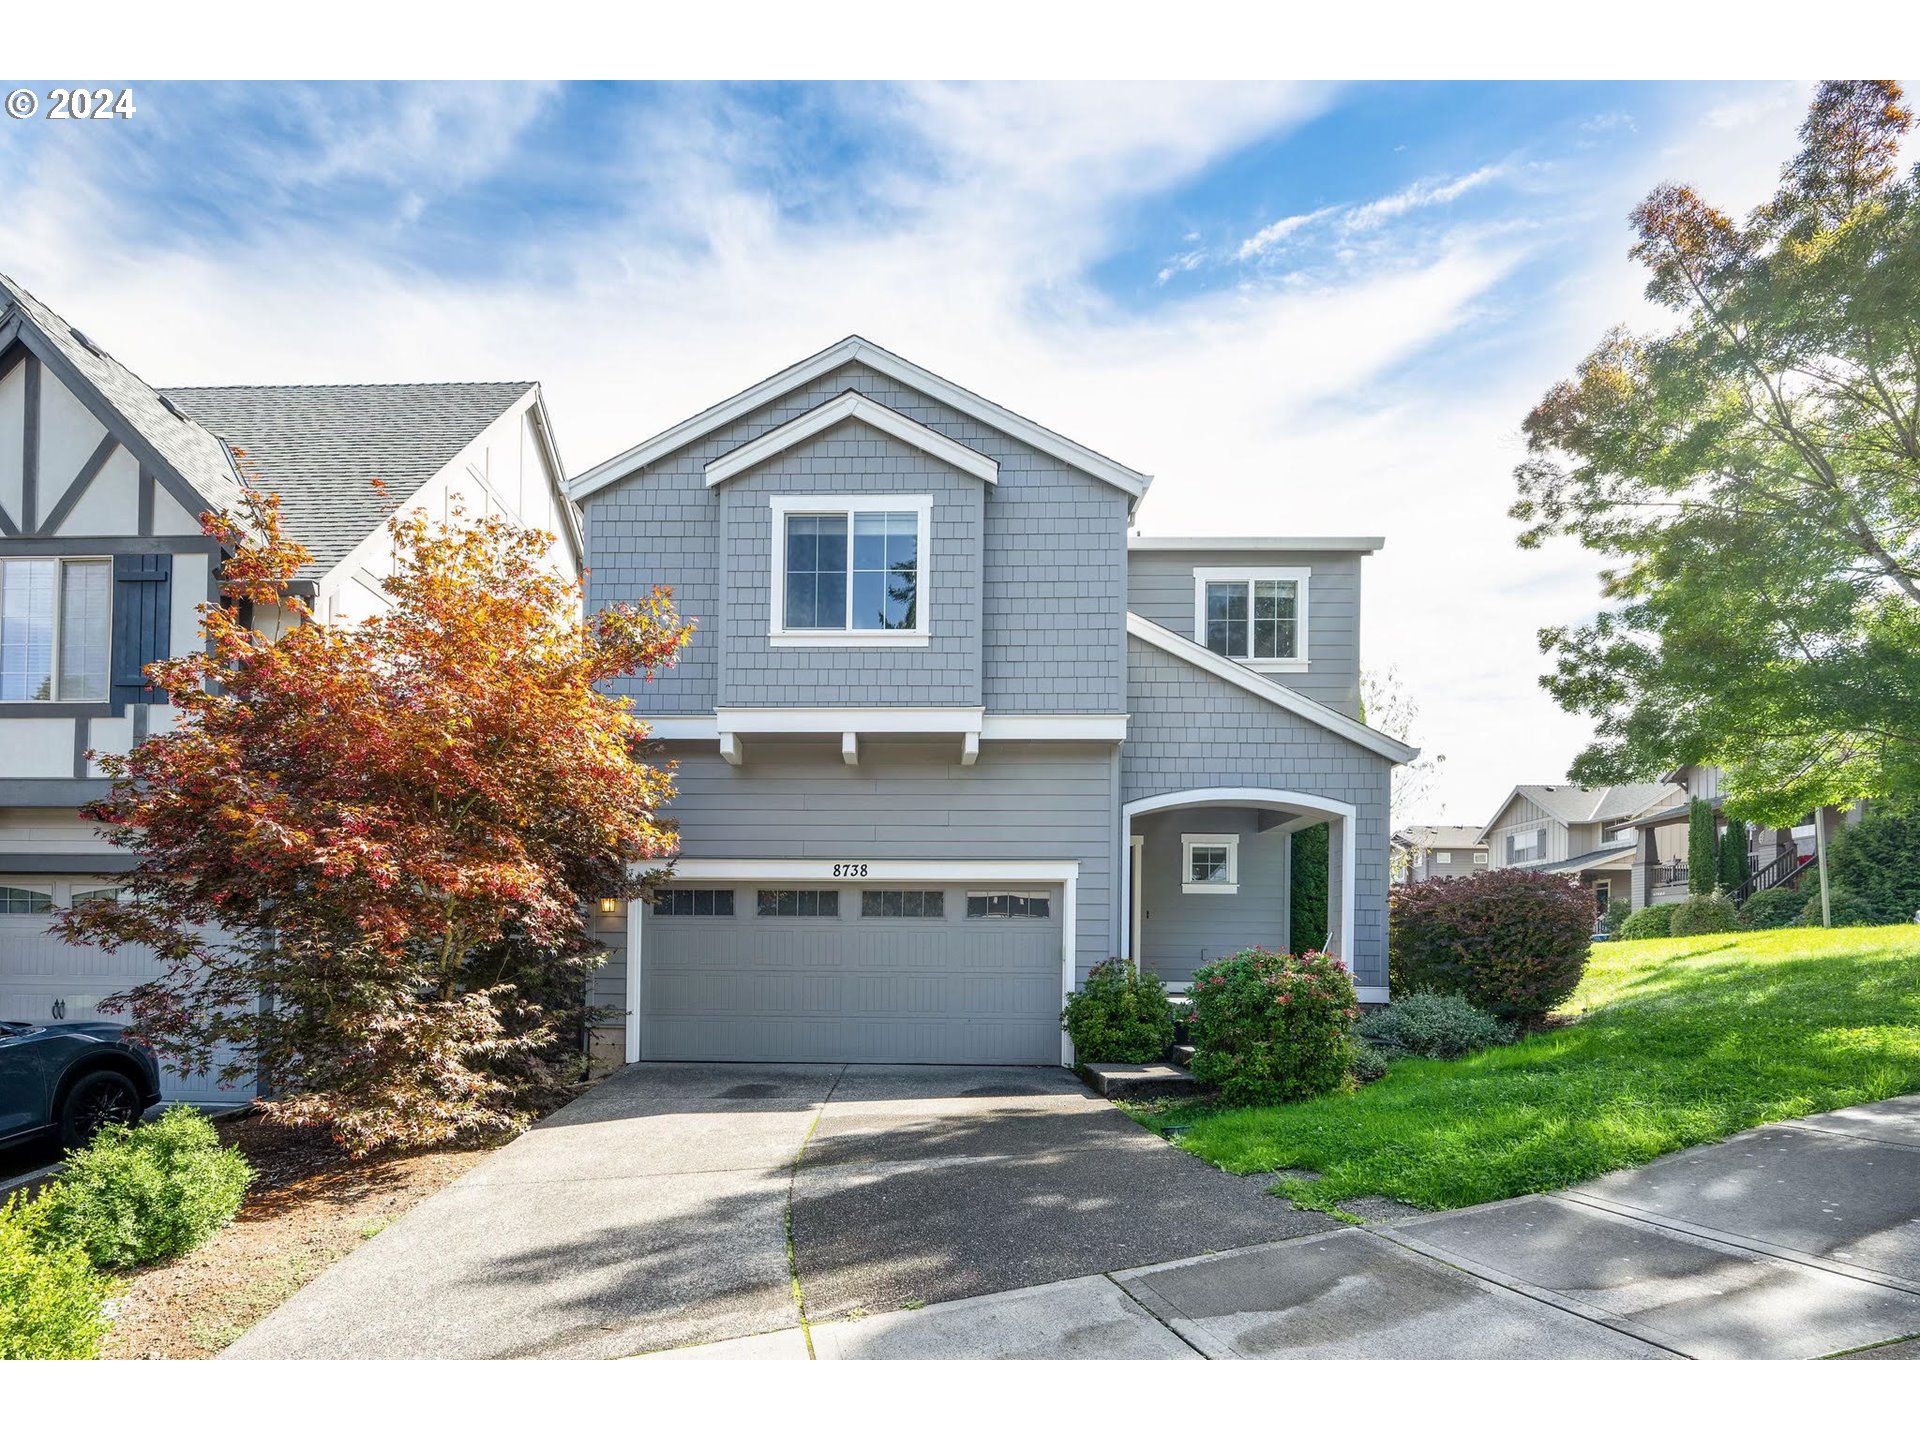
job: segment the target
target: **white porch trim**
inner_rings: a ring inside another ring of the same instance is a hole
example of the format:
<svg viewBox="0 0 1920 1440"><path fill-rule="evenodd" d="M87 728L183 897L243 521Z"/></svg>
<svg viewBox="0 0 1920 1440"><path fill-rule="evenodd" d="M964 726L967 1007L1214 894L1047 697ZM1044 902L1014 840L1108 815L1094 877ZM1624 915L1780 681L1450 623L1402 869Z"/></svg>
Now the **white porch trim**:
<svg viewBox="0 0 1920 1440"><path fill-rule="evenodd" d="M1357 805L1326 796L1262 787L1210 787L1161 793L1123 804L1120 819L1120 839L1122 854L1130 847L1134 820L1138 816L1187 807L1224 805L1293 812L1297 817L1279 828L1289 832L1327 820L1341 820L1341 912L1337 920L1337 935L1329 938L1329 949L1351 973L1353 967L1352 942L1355 927L1357 863ZM1134 901L1132 867L1127 866L1119 876L1119 914L1130 917ZM1123 928L1127 959L1134 960L1131 926Z"/></svg>
<svg viewBox="0 0 1920 1440"><path fill-rule="evenodd" d="M992 860L883 860L851 862L828 859L682 859L672 862L672 879L695 881L857 883L921 881L961 884L980 882L1034 882L1061 885L1061 1004L1063 1009L1076 981L1078 861ZM628 903L626 994L626 1061L633 1064L641 1059L641 1010L645 903L637 899ZM1063 1030L1059 1062L1066 1067L1073 1063L1072 1047ZM859 875L844 874L853 862L860 865Z"/></svg>

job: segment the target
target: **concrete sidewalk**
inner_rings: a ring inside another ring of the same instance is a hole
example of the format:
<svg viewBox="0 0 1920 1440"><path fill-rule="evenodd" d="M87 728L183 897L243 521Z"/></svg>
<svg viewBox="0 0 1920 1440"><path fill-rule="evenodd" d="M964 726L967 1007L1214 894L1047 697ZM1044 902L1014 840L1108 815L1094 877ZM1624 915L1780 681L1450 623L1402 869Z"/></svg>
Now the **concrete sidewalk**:
<svg viewBox="0 0 1920 1440"><path fill-rule="evenodd" d="M1570 1191L1266 1244L979 1297L665 1352L649 1359L1068 1358L1810 1358L1853 1352L1875 1357L1912 1357L1916 1345L1887 1343L1920 1334L1920 1095L1763 1128L1605 1177Z"/></svg>

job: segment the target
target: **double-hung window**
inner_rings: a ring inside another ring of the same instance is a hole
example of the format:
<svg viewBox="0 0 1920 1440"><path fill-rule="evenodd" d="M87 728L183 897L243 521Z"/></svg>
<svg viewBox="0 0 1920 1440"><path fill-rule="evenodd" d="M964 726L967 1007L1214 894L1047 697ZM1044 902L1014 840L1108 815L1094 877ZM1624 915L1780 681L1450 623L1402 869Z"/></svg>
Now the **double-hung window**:
<svg viewBox="0 0 1920 1440"><path fill-rule="evenodd" d="M1211 651L1261 670L1305 670L1308 662L1307 633L1308 570L1301 568L1264 568L1252 570L1195 569L1196 639Z"/></svg>
<svg viewBox="0 0 1920 1440"><path fill-rule="evenodd" d="M108 700L112 561L104 558L10 558L0 561L0 702L58 701L95 702Z"/></svg>
<svg viewBox="0 0 1920 1440"><path fill-rule="evenodd" d="M931 498L926 496L820 497L774 497L772 504L774 546L770 635L777 645L876 645L928 643L926 567Z"/></svg>

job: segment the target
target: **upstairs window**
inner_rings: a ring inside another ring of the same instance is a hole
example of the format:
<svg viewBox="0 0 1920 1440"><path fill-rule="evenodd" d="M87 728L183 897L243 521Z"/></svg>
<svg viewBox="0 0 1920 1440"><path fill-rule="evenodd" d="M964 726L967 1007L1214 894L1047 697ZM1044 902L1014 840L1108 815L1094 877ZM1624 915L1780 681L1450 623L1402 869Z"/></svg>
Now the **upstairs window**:
<svg viewBox="0 0 1920 1440"><path fill-rule="evenodd" d="M0 562L0 702L54 701L83 702L108 700L112 562L106 559L11 558Z"/></svg>
<svg viewBox="0 0 1920 1440"><path fill-rule="evenodd" d="M1293 670L1307 668L1307 569L1267 569L1247 571L1195 570L1196 639L1214 653L1239 661L1256 669Z"/></svg>
<svg viewBox="0 0 1920 1440"><path fill-rule="evenodd" d="M1510 833L1507 837L1507 860L1509 864L1531 862L1544 858L1547 830L1542 828L1520 833Z"/></svg>
<svg viewBox="0 0 1920 1440"><path fill-rule="evenodd" d="M925 562L931 506L930 497L775 497L772 503L775 550L770 634L777 644L925 644L928 634L924 604Z"/></svg>

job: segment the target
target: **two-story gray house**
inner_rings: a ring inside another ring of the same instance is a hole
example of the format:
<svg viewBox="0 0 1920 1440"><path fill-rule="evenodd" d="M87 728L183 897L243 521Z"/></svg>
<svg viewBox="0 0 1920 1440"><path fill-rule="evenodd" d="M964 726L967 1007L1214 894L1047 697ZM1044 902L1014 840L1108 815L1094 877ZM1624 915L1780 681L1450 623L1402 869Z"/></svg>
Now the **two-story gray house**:
<svg viewBox="0 0 1920 1440"><path fill-rule="evenodd" d="M1247 945L1288 946L1290 833L1325 821L1331 828L1330 950L1350 964L1363 1000L1385 1000L1389 771L1416 752L1358 720L1360 560L1382 544L1374 538L1128 538L1150 478L860 338L850 337L593 468L568 485L583 514L591 608L668 585L698 630L678 667L631 689L677 773L680 847L671 883L651 904L610 907L601 919L614 953L596 997L625 1021L601 1038L609 1059L1068 1062L1058 1022L1063 999L1102 958L1127 955L1181 987L1200 964Z"/></svg>

